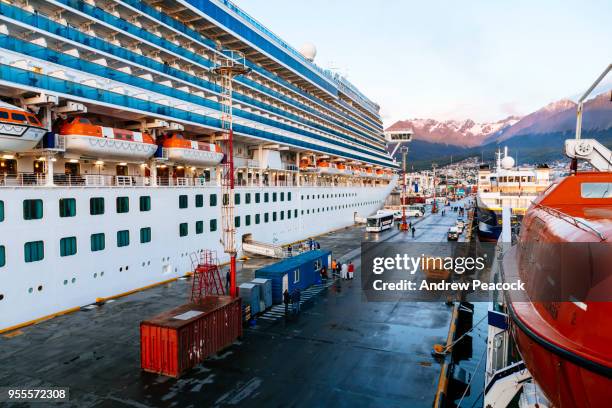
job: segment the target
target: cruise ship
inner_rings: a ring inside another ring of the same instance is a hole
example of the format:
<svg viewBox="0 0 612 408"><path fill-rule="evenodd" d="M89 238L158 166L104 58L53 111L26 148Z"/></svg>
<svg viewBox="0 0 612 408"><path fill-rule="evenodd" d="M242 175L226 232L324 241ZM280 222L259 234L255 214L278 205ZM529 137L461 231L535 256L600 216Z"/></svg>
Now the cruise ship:
<svg viewBox="0 0 612 408"><path fill-rule="evenodd" d="M352 224L356 215L367 216L383 206L386 197L396 184L396 165L387 152L379 107L346 79L314 64L315 49L310 46L299 52L231 2L223 0L0 0L0 333L108 298L176 279L192 270L191 255L205 249L216 250L222 262L226 260L221 242L221 173L220 168L226 159L222 150L224 107L222 103L227 88L214 69L227 61L244 66L246 72L231 81L235 175L235 224L238 249L245 238L280 246Z"/></svg>
<svg viewBox="0 0 612 408"><path fill-rule="evenodd" d="M493 172L488 165L481 165L478 174L477 194L476 201L477 228L479 240L489 242L497 242L502 230L502 207L509 206L512 210L512 222L518 224L534 199L550 185L550 168L545 165L532 168L515 167L515 161L509 154L506 146L502 157L501 149L496 154L496 164Z"/></svg>

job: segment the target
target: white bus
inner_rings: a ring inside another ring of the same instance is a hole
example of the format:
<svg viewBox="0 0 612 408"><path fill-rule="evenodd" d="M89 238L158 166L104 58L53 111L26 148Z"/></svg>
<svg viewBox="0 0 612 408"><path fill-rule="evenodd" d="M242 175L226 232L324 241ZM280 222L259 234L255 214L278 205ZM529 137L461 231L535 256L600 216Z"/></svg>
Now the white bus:
<svg viewBox="0 0 612 408"><path fill-rule="evenodd" d="M369 232L379 232L384 230L389 229L393 226L394 218L394 214L391 212L386 212L384 213L378 213L374 215L367 218L366 231Z"/></svg>
<svg viewBox="0 0 612 408"><path fill-rule="evenodd" d="M411 205L406 208L406 214L407 216L416 217L420 217L424 216L424 206L418 205Z"/></svg>

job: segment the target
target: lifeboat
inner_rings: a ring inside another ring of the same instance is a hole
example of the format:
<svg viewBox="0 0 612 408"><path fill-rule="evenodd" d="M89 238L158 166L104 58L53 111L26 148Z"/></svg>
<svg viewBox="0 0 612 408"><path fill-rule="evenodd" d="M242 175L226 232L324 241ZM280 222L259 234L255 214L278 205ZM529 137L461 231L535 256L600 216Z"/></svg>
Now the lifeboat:
<svg viewBox="0 0 612 408"><path fill-rule="evenodd" d="M512 322L511 331L522 357L535 380L555 407L598 407L609 406L612 396L612 327L609 323L612 315L612 197L609 190L612 185L612 172L579 173L558 181L536 199L524 217L518 242L503 256L503 276L508 281L523 280L526 290L517 294L509 293L509 310Z"/></svg>
<svg viewBox="0 0 612 408"><path fill-rule="evenodd" d="M59 129L59 135L64 138L66 152L75 153L87 157L123 160L144 160L151 157L155 152L157 148L151 136L145 133L135 132L128 130L101 126L92 124L90 120L83 117L75 116L63 123Z"/></svg>
<svg viewBox="0 0 612 408"><path fill-rule="evenodd" d="M174 162L197 166L213 166L219 164L223 158L223 154L220 147L214 144L195 141L185 139L183 134L176 134L166 135L161 143L168 155L168 159Z"/></svg>
<svg viewBox="0 0 612 408"><path fill-rule="evenodd" d="M311 159L306 157L304 157L300 159L300 165L299 163L300 171L314 171L317 169L313 166L312 162L313 163Z"/></svg>
<svg viewBox="0 0 612 408"><path fill-rule="evenodd" d="M47 131L36 116L23 109L17 107L0 101L0 151L13 152L21 152L33 149L39 142Z"/></svg>
<svg viewBox="0 0 612 408"><path fill-rule="evenodd" d="M374 171L371 167L367 167L364 169L364 173L365 177L374 177Z"/></svg>
<svg viewBox="0 0 612 408"><path fill-rule="evenodd" d="M338 169L334 163L331 163L327 160L322 159L317 161L317 165L318 171L321 174L339 174L339 170Z"/></svg>
<svg viewBox="0 0 612 408"><path fill-rule="evenodd" d="M353 173L352 169L348 166L347 166L343 163L337 163L336 166L339 172L339 173L347 175L352 175Z"/></svg>
<svg viewBox="0 0 612 408"><path fill-rule="evenodd" d="M382 178L384 175L384 170L382 169L376 169L375 171L375 175L380 178Z"/></svg>

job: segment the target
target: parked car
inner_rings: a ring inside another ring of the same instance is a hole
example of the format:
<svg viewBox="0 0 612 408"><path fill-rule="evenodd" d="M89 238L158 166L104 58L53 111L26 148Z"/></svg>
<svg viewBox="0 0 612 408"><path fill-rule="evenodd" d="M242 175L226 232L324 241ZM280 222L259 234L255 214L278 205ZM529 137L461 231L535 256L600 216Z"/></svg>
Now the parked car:
<svg viewBox="0 0 612 408"><path fill-rule="evenodd" d="M459 237L460 233L457 227L450 227L447 234L447 241L457 241Z"/></svg>

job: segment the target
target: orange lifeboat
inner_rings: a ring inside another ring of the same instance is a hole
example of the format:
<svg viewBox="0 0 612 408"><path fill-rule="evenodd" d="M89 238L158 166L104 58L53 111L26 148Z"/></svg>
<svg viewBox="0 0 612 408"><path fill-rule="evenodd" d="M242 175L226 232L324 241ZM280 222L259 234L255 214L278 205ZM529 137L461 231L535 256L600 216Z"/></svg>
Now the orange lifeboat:
<svg viewBox="0 0 612 408"><path fill-rule="evenodd" d="M338 174L339 172L335 164L331 163L327 160L325 159L321 159L317 161L317 165L319 173L324 174Z"/></svg>
<svg viewBox="0 0 612 408"><path fill-rule="evenodd" d="M608 407L612 398L612 327L609 323L612 312L612 281L611 276L612 252L612 198L609 189L612 184L612 172L596 173L579 173L558 181L536 199L524 217L518 243L507 251L503 259L503 272L506 280L515 281L520 278L525 285L525 292L509 292L509 310L512 321L511 330L527 367L554 407Z"/></svg>
<svg viewBox="0 0 612 408"><path fill-rule="evenodd" d="M128 130L101 126L92 124L90 120L83 117L76 116L67 120L60 126L59 133L64 139L66 151L89 157L123 160L144 160L151 157L155 152L157 148L151 136L145 133L135 132Z"/></svg>
<svg viewBox="0 0 612 408"><path fill-rule="evenodd" d="M374 175L374 171L371 167L367 167L363 170L365 170L365 176L368 177L373 177Z"/></svg>
<svg viewBox="0 0 612 408"><path fill-rule="evenodd" d="M340 162L341 163L337 163L336 166L339 172L343 174L349 175L353 174L353 172L351 168L345 164Z"/></svg>
<svg viewBox="0 0 612 408"><path fill-rule="evenodd" d="M300 163L299 166L301 171L312 171L314 170L314 166L312 165L312 161L311 159L307 157L304 157L300 159Z"/></svg>
<svg viewBox="0 0 612 408"><path fill-rule="evenodd" d="M15 152L21 152L29 150L35 147L47 131L40 122L37 117L23 109L17 107L0 101L0 151Z"/></svg>
<svg viewBox="0 0 612 408"><path fill-rule="evenodd" d="M214 144L201 142L185 139L182 134L177 133L169 135L165 135L161 143L168 155L168 159L174 162L187 164L188 165L213 166L220 163L224 155L220 147Z"/></svg>
<svg viewBox="0 0 612 408"><path fill-rule="evenodd" d="M377 169L376 168L375 173L377 177L382 177L384 174L384 170L382 169Z"/></svg>

